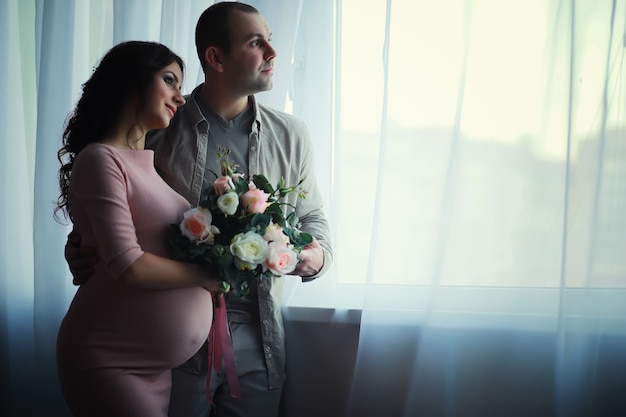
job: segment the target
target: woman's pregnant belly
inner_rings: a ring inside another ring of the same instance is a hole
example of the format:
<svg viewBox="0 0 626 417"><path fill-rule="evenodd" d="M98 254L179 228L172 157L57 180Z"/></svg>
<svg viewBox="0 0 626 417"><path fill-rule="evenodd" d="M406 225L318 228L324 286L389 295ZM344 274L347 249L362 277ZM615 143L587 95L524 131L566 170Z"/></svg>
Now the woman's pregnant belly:
<svg viewBox="0 0 626 417"><path fill-rule="evenodd" d="M99 367L125 367L138 369L173 368L183 363L198 351L207 338L211 327L213 311L211 293L200 287L169 290L147 290L128 287L120 283L115 282L110 285L83 285L77 294L61 327L58 343L58 350L61 357L64 353L70 355L75 366L81 369L91 369Z"/></svg>

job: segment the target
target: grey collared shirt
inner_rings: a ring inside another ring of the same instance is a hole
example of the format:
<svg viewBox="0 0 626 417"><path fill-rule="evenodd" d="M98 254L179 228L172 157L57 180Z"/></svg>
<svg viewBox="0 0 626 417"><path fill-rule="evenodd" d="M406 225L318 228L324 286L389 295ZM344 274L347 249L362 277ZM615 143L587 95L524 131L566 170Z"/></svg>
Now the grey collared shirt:
<svg viewBox="0 0 626 417"><path fill-rule="evenodd" d="M247 164L250 175L264 174L272 184L277 184L283 177L286 184L294 185L302 181L301 187L307 191L306 199L298 199L295 192L286 196L284 210L294 206L303 231L310 233L318 240L324 251L324 265L316 275L302 279L310 281L325 273L332 261L332 251L329 226L323 211L323 206L314 171L313 153L309 131L303 122L291 115L258 104L253 96L249 96L254 110L254 119L250 133ZM179 108L169 127L149 134L145 146L155 151L155 163L157 170L170 186L194 205L199 204L207 163L207 148L210 138L208 122L204 117L195 98L201 91L201 84L188 96L186 104ZM263 281L258 287L259 311L262 330L263 346L268 373L268 389L277 388L283 385L285 378L285 337L281 311L284 277ZM200 374L206 373L206 348L202 350L180 368L185 371Z"/></svg>

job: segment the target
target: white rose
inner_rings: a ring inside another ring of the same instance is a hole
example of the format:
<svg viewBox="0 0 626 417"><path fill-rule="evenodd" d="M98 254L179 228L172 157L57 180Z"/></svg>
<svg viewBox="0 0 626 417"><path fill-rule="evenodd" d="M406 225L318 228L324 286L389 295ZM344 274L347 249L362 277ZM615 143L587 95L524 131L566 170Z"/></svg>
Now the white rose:
<svg viewBox="0 0 626 417"><path fill-rule="evenodd" d="M265 260L268 250L268 244L263 238L263 237L253 231L248 231L247 233L237 235L231 240L230 250L235 259L236 266L241 270L249 269L250 270L255 268Z"/></svg>
<svg viewBox="0 0 626 417"><path fill-rule="evenodd" d="M266 241L271 242L277 242L285 244L289 244L289 238L283 231L282 227L278 224L271 222L267 228L265 234L263 237Z"/></svg>
<svg viewBox="0 0 626 417"><path fill-rule="evenodd" d="M239 200L237 192L227 192L217 198L217 205L220 210L225 214L230 215L234 215L236 212L239 205Z"/></svg>

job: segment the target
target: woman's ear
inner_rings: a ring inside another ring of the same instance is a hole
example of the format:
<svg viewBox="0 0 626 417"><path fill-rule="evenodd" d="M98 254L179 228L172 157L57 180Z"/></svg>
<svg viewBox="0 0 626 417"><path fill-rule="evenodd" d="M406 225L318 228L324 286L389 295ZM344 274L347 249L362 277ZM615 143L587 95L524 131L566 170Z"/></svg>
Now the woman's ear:
<svg viewBox="0 0 626 417"><path fill-rule="evenodd" d="M221 60L222 53L220 49L216 47L211 46L206 49L205 52L204 58L207 63L207 66L211 67L214 71L219 72L223 72L224 69L222 63L222 58Z"/></svg>

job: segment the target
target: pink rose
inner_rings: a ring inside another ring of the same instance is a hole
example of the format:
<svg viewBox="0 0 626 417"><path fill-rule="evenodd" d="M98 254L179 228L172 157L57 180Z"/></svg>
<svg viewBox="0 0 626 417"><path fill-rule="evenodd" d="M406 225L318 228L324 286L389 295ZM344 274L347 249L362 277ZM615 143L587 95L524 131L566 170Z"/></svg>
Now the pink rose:
<svg viewBox="0 0 626 417"><path fill-rule="evenodd" d="M180 224L181 233L190 240L198 245L202 243L213 244L215 234L219 234L219 229L211 224L212 220L211 212L208 209L200 207L196 207L187 211L183 215L183 219Z"/></svg>
<svg viewBox="0 0 626 417"><path fill-rule="evenodd" d="M278 276L288 274L294 270L298 261L298 254L295 252L288 246L284 244L276 242L271 242L268 246L268 251L265 262L265 268L270 270L273 274Z"/></svg>
<svg viewBox="0 0 626 417"><path fill-rule="evenodd" d="M244 178L244 175L240 173L235 173L231 176L223 176L216 179L213 184L215 192L219 196L223 195L226 192L230 190L234 190L235 188L234 182Z"/></svg>
<svg viewBox="0 0 626 417"><path fill-rule="evenodd" d="M228 183L232 182L231 178L227 176L223 176L216 179L213 184L215 192L219 196L223 195L228 189L231 189L231 184Z"/></svg>
<svg viewBox="0 0 626 417"><path fill-rule="evenodd" d="M248 213L263 213L268 206L268 202L269 194L266 193L259 189L253 189L248 191L241 196L241 204Z"/></svg>

